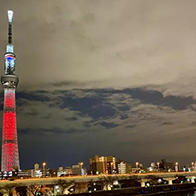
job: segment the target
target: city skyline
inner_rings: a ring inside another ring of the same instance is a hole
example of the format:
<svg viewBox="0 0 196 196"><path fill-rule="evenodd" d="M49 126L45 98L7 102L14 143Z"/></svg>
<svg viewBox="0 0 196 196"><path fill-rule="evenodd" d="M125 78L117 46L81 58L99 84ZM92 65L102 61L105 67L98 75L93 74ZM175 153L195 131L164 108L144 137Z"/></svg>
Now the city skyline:
<svg viewBox="0 0 196 196"><path fill-rule="evenodd" d="M8 9L13 9L15 13L14 37L17 54L17 73L20 77L20 83L16 94L17 116L21 168L30 168L33 162L47 162L49 167L57 167L62 164L69 165L82 161L88 162L88 158L95 154L102 155L113 155L130 162L138 161L147 163L165 158L172 161L187 163L194 161L196 152L194 148L196 133L195 87L196 61L195 55L196 47L196 25L194 19L195 15L196 1L190 1L188 5L185 1L152 1L136 0L130 1L124 0L120 1L59 1L59 5L52 1L30 2L23 1L23 8L12 0L4 1L1 10L0 53L2 59L6 42L7 32L6 13ZM1 88L1 115L2 120L3 93ZM3 61L1 59L0 71L3 75Z"/></svg>

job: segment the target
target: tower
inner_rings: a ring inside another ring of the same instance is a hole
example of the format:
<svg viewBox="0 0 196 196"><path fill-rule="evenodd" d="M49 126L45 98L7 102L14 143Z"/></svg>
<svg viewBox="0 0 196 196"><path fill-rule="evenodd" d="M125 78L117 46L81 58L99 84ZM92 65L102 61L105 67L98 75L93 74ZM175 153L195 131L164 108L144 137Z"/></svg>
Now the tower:
<svg viewBox="0 0 196 196"><path fill-rule="evenodd" d="M3 123L2 144L2 149L1 170L4 171L11 171L17 169L19 169L19 162L18 143L17 138L16 117L15 95L15 90L17 86L18 82L18 78L15 74L15 61L16 57L14 53L14 47L12 43L12 26L13 12L12 10L8 10L8 44L6 45L5 62L4 70L4 74L1 78L1 82L3 86L4 90L4 100L3 119Z"/></svg>

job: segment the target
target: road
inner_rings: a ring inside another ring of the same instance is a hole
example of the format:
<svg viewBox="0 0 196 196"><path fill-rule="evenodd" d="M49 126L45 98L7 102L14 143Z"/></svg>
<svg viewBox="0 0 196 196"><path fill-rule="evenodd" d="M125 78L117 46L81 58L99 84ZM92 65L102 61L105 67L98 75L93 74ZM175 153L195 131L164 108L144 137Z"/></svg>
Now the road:
<svg viewBox="0 0 196 196"><path fill-rule="evenodd" d="M117 180L142 179L148 179L152 177L163 178L170 178L180 176L190 176L188 177L195 176L196 178L196 172L152 172L150 173L145 173L137 174L133 173L129 174L101 175L97 175L77 176L55 177L39 178L19 179L13 180L15 181L4 180L0 180L0 188L5 188L5 187L9 188L19 186L41 185L49 185L62 184L77 183L81 183L101 181L112 181Z"/></svg>

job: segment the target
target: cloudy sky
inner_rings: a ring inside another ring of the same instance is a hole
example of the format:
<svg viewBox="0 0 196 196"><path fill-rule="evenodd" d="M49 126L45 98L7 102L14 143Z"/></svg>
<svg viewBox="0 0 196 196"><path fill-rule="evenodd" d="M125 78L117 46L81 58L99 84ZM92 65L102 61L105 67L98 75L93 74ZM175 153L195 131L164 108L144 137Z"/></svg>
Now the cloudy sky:
<svg viewBox="0 0 196 196"><path fill-rule="evenodd" d="M131 162L140 161L146 164L152 161L157 161L163 158L173 161L178 161L184 164L196 160L195 142L196 138L196 55L196 0L190 0L120 0L41 0L28 1L0 0L0 72L3 73L4 55L7 39L7 9L14 9L14 38L15 50L17 57L16 68L20 81L17 91L17 114L20 160L22 168L31 168L34 162L46 161L50 167L67 166L82 161L88 162L88 158L95 154L102 155L113 155L120 159L126 160ZM2 120L3 92L1 88L1 116Z"/></svg>

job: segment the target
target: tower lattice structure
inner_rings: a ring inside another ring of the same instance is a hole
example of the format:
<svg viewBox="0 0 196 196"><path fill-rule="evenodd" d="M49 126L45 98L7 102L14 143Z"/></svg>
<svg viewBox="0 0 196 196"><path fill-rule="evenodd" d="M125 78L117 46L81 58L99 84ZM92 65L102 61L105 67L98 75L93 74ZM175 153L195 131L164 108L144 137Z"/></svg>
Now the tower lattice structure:
<svg viewBox="0 0 196 196"><path fill-rule="evenodd" d="M20 169L19 165L19 161L18 142L17 137L16 116L15 94L15 91L18 84L18 78L15 74L15 61L16 57L14 53L14 47L12 43L12 27L13 11L9 9L8 14L8 44L6 45L5 62L4 70L4 74L1 78L1 82L3 86L4 90L4 100L3 119L3 123L2 144L2 152L1 167L1 171L10 171L18 169Z"/></svg>

